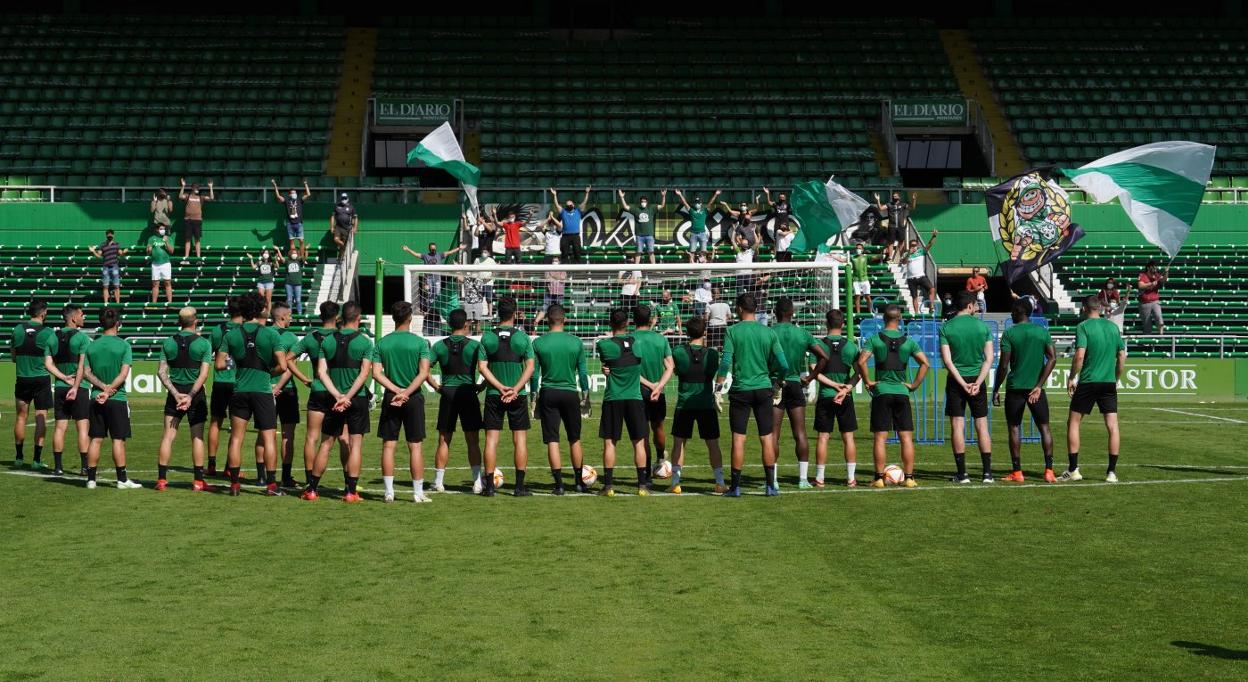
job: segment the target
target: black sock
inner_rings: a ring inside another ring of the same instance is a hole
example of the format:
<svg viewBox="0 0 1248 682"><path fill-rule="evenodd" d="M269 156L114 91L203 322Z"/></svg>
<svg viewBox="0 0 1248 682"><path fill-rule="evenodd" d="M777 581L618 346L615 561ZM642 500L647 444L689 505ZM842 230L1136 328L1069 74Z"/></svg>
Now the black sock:
<svg viewBox="0 0 1248 682"><path fill-rule="evenodd" d="M204 466L193 466L194 472L194 480L201 482L204 480Z"/></svg>
<svg viewBox="0 0 1248 682"><path fill-rule="evenodd" d="M523 487L525 479L526 474L526 470L518 469L516 472L516 476L515 487L518 488Z"/></svg>
<svg viewBox="0 0 1248 682"><path fill-rule="evenodd" d="M34 445L34 452L33 461L37 463L41 462L43 446L39 445Z"/></svg>
<svg viewBox="0 0 1248 682"><path fill-rule="evenodd" d="M988 477L991 476L992 470L992 457L990 452L985 452L980 454L984 477Z"/></svg>
<svg viewBox="0 0 1248 682"><path fill-rule="evenodd" d="M258 462L256 466L258 485L265 485L266 481L264 464Z"/></svg>
<svg viewBox="0 0 1248 682"><path fill-rule="evenodd" d="M776 468L773 464L772 466L764 466L765 478L766 481L765 486L772 486L775 482L776 484L775 475Z"/></svg>
<svg viewBox="0 0 1248 682"><path fill-rule="evenodd" d="M87 456L88 456L86 452L80 452L80 465L83 469L87 468Z"/></svg>
<svg viewBox="0 0 1248 682"><path fill-rule="evenodd" d="M652 454L651 449L648 442L647 443L645 461L645 471L648 472L652 471L653 464L652 463Z"/></svg>
<svg viewBox="0 0 1248 682"><path fill-rule="evenodd" d="M359 477L345 476L346 486L347 494L351 494L356 492Z"/></svg>
<svg viewBox="0 0 1248 682"><path fill-rule="evenodd" d="M574 473L574 483L578 485L583 482L583 467L573 467Z"/></svg>
<svg viewBox="0 0 1248 682"><path fill-rule="evenodd" d="M168 466L158 464L158 479L163 480L167 479Z"/></svg>
<svg viewBox="0 0 1248 682"><path fill-rule="evenodd" d="M88 480L93 482L96 481L98 469L97 467L87 467L87 474Z"/></svg>
<svg viewBox="0 0 1248 682"><path fill-rule="evenodd" d="M217 460L216 456L208 456L208 467L211 469L216 470Z"/></svg>
<svg viewBox="0 0 1248 682"><path fill-rule="evenodd" d="M1078 467L1078 462L1079 452L1073 452L1068 455L1069 463L1068 467L1068 471L1075 471Z"/></svg>
<svg viewBox="0 0 1248 682"><path fill-rule="evenodd" d="M1108 457L1108 463L1107 474L1111 473L1115 473L1118 459L1118 455L1114 454L1110 454Z"/></svg>
<svg viewBox="0 0 1248 682"><path fill-rule="evenodd" d="M267 470L267 478L266 485L275 485L278 483L276 470Z"/></svg>
<svg viewBox="0 0 1248 682"><path fill-rule="evenodd" d="M15 459L18 461L22 461L24 458L24 443L15 443Z"/></svg>
<svg viewBox="0 0 1248 682"><path fill-rule="evenodd" d="M1011 454L1011 460L1012 472L1021 472L1021 454L1017 455Z"/></svg>
<svg viewBox="0 0 1248 682"><path fill-rule="evenodd" d="M119 482L128 482L128 477L127 472L125 466L121 466L116 468L116 480Z"/></svg>
<svg viewBox="0 0 1248 682"><path fill-rule="evenodd" d="M637 470L637 481L639 486L647 485L648 481L648 469L640 466Z"/></svg>
<svg viewBox="0 0 1248 682"><path fill-rule="evenodd" d="M562 470L560 469L552 468L551 471L554 482L556 488L563 488L562 474Z"/></svg>
<svg viewBox="0 0 1248 682"><path fill-rule="evenodd" d="M730 475L730 489L735 489L740 488L741 470L736 468L732 468Z"/></svg>
<svg viewBox="0 0 1248 682"><path fill-rule="evenodd" d="M1044 457L1045 469L1050 471L1053 467L1053 456L1050 454L1046 454Z"/></svg>
<svg viewBox="0 0 1248 682"><path fill-rule="evenodd" d="M54 452L54 469L58 471L62 469L63 459L63 452Z"/></svg>
<svg viewBox="0 0 1248 682"><path fill-rule="evenodd" d="M311 481L313 477L313 474L311 469L306 469L305 467L305 481Z"/></svg>
<svg viewBox="0 0 1248 682"><path fill-rule="evenodd" d="M282 467L282 482L290 481L292 477L292 462L283 462Z"/></svg>
<svg viewBox="0 0 1248 682"><path fill-rule="evenodd" d="M319 476L313 475L309 472L307 481L308 489L314 492L318 490L319 484L321 477Z"/></svg>
<svg viewBox="0 0 1248 682"><path fill-rule="evenodd" d="M608 487L613 485L614 468L604 468L604 472L603 481L604 487Z"/></svg>
<svg viewBox="0 0 1248 682"><path fill-rule="evenodd" d="M232 485L239 485L241 471L241 467L227 467L227 473Z"/></svg>
<svg viewBox="0 0 1248 682"><path fill-rule="evenodd" d="M957 474L958 478L962 478L966 476L965 453L955 453L954 457L957 470Z"/></svg>

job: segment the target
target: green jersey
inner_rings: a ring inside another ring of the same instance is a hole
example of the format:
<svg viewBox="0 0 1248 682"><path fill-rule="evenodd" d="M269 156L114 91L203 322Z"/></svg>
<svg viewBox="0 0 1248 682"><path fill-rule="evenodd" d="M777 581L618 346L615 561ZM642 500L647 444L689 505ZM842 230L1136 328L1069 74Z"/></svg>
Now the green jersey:
<svg viewBox="0 0 1248 682"><path fill-rule="evenodd" d="M238 323L227 321L212 327L210 331L209 339L214 352L225 352L224 338L228 332L239 327ZM227 370L216 370L214 365L214 384L233 384L236 380L236 372L233 358L227 358Z"/></svg>
<svg viewBox="0 0 1248 682"><path fill-rule="evenodd" d="M540 372L540 387L545 388L572 391L577 391L577 380L582 391L589 391L589 384L584 345L577 336L561 331L547 333L537 338L533 343L534 352Z"/></svg>
<svg viewBox="0 0 1248 682"><path fill-rule="evenodd" d="M665 369L665 359L671 357L671 350L666 337L652 330L637 330L632 333L634 340L634 352L641 361L641 377L652 383L656 383L661 379Z"/></svg>
<svg viewBox="0 0 1248 682"><path fill-rule="evenodd" d="M321 356L321 343L323 339L338 330L334 327L324 327L306 334L290 351L296 358L306 353L311 361L311 378L310 391L314 393L327 391L317 372L317 362Z"/></svg>
<svg viewBox="0 0 1248 682"><path fill-rule="evenodd" d="M258 283L263 284L272 284L274 280L275 264L270 260L262 260L257 263L257 270L258 274L257 279Z"/></svg>
<svg viewBox="0 0 1248 682"><path fill-rule="evenodd" d="M731 372L733 377L731 392L742 392L772 388L771 369L775 365L787 375L789 371L786 357L775 331L753 320L738 322L727 329L718 375L722 377Z"/></svg>
<svg viewBox="0 0 1248 682"><path fill-rule="evenodd" d="M476 384L478 363L485 359L485 353L480 343L465 336L456 336L452 335L441 340L434 344L432 352L442 372L440 382L442 386L450 387ZM448 339L455 339L454 347L448 343Z"/></svg>
<svg viewBox="0 0 1248 682"><path fill-rule="evenodd" d="M852 273L852 281L857 282L865 282L869 281L868 270L869 264L869 260L865 253L856 255L851 259Z"/></svg>
<svg viewBox="0 0 1248 682"><path fill-rule="evenodd" d="M12 333L12 351L16 366L16 378L40 378L49 376L43 358L55 355L57 348L55 331L41 322L30 321L16 326Z"/></svg>
<svg viewBox="0 0 1248 682"><path fill-rule="evenodd" d="M374 352L374 345L370 337L358 329L341 329L325 338L321 345L321 358L326 361L330 378L338 392L344 394L348 392L363 370L361 365L364 360L372 360ZM368 385L366 382L357 395L369 397ZM339 353L339 336L346 347L345 353ZM334 366L338 362L342 366Z"/></svg>
<svg viewBox="0 0 1248 682"><path fill-rule="evenodd" d="M693 233L703 233L707 231L706 223L708 215L707 207L697 208L691 205L688 210L690 225L690 231Z"/></svg>
<svg viewBox="0 0 1248 682"><path fill-rule="evenodd" d="M212 364L214 355L210 341L195 332L181 331L162 342L162 355L169 366L169 380L173 383L179 385L192 385L197 381L202 363L207 362ZM175 367L179 354L179 339L191 339L187 345L187 359L194 367Z"/></svg>
<svg viewBox="0 0 1248 682"><path fill-rule="evenodd" d="M841 363L845 365L845 370L834 370L829 367L825 367L824 375L833 381L842 384L849 383L851 377L856 371L854 367L860 351L855 341L841 336L836 337L826 337L818 342L828 354L831 362L833 357L839 357ZM830 398L836 396L838 390L820 383L818 397L823 398ZM838 343L840 348L839 353L835 353Z"/></svg>
<svg viewBox="0 0 1248 682"><path fill-rule="evenodd" d="M276 328L279 334L279 341L276 349L278 353L287 354L291 352L299 346L300 340L298 336L288 328ZM294 379L286 382L283 391L297 391ZM271 377L271 385L276 386L280 381L282 376L281 374Z"/></svg>
<svg viewBox="0 0 1248 682"><path fill-rule="evenodd" d="M678 396L676 409L693 410L704 410L715 409L713 381L719 362L719 354L715 349L683 343L672 352L675 368L675 375L678 379Z"/></svg>
<svg viewBox="0 0 1248 682"><path fill-rule="evenodd" d="M1044 350L1053 344L1048 328L1029 322L1023 322L1012 326L1003 333L1000 344L1001 354L1010 353L1009 372L1006 381L1006 390L1030 390L1036 387L1047 360Z"/></svg>
<svg viewBox="0 0 1248 682"><path fill-rule="evenodd" d="M657 207L653 205L649 205L643 208L639 203L634 214L636 219L636 232L637 236L646 236L651 237L655 236L658 217Z"/></svg>
<svg viewBox="0 0 1248 682"><path fill-rule="evenodd" d="M491 372L504 386L515 386L522 376L526 362L535 358L531 340L525 332L513 326L500 326L483 334L481 344ZM487 390L486 395L499 395L499 391L491 385ZM527 395L527 381L525 386L521 388L520 395ZM508 337L507 345L503 344L503 337Z"/></svg>
<svg viewBox="0 0 1248 682"><path fill-rule="evenodd" d="M911 391L906 387L909 380L908 371L908 364L911 357L921 352L919 345L912 339L908 338L897 348L897 356L903 369L895 370L886 369L885 365L889 354L889 345L877 334L867 338L862 350L871 352L875 362L874 372L876 384L874 391L874 395L908 395ZM900 330L886 330L880 333L891 339L899 339L905 336Z"/></svg>
<svg viewBox="0 0 1248 682"><path fill-rule="evenodd" d="M939 331L939 342L941 346L948 346L954 367L949 369L956 370L962 377L978 377L985 359L984 347L991 337L989 329L983 321L973 315L959 314L943 323Z"/></svg>
<svg viewBox="0 0 1248 682"><path fill-rule="evenodd" d="M53 357L70 358L66 361L57 361L57 367L62 373L71 377L76 375L79 357L84 353L86 348L91 342L90 338L83 330L77 330L68 340L68 353L64 352L60 339L70 328L64 328L58 333L62 336L55 337L56 345L56 351ZM70 384L57 379L54 385L58 388L69 388Z"/></svg>
<svg viewBox="0 0 1248 682"><path fill-rule="evenodd" d="M598 340L596 344L596 351L604 367L610 369L603 401L641 400L641 360L634 350L635 339L630 335L622 335Z"/></svg>
<svg viewBox="0 0 1248 682"><path fill-rule="evenodd" d="M373 360L383 365L385 376L398 387L405 388L411 384L419 373L421 360L432 362L433 358L429 342L421 336L409 331L395 331L382 338L377 344Z"/></svg>
<svg viewBox="0 0 1248 682"><path fill-rule="evenodd" d="M280 338L279 333L273 328L255 323L249 322L238 326L226 333L221 347L232 359L236 367L235 393L271 393L272 386L271 382L272 370L277 364L275 356Z"/></svg>
<svg viewBox="0 0 1248 682"><path fill-rule="evenodd" d="M1104 318L1089 318L1080 323L1076 329L1076 349L1085 349L1084 361L1079 376L1079 383L1117 383L1117 357L1119 352L1127 350L1120 332L1114 323Z"/></svg>
<svg viewBox="0 0 1248 682"><path fill-rule="evenodd" d="M146 246L152 248L149 257L151 265L163 265L169 263L171 259L170 249L172 248L172 244L167 236L163 237L157 235L153 235L148 240Z"/></svg>
<svg viewBox="0 0 1248 682"><path fill-rule="evenodd" d="M132 350L130 344L114 335L105 334L94 340L86 349L87 365L94 376L104 384L109 385L119 376L124 366L133 364ZM109 400L125 402L127 398L124 381ZM92 387L90 398L95 399L102 392Z"/></svg>
<svg viewBox="0 0 1248 682"><path fill-rule="evenodd" d="M788 369L783 378L787 381L799 381L801 377L801 371L808 366L807 361L807 354L810 348L817 343L814 337L804 329L791 323L780 323L773 326L772 329L778 338L784 353Z"/></svg>
<svg viewBox="0 0 1248 682"><path fill-rule="evenodd" d="M675 301L667 303L658 303L655 307L656 316L654 328L661 330L672 329L679 329L681 325L679 307Z"/></svg>

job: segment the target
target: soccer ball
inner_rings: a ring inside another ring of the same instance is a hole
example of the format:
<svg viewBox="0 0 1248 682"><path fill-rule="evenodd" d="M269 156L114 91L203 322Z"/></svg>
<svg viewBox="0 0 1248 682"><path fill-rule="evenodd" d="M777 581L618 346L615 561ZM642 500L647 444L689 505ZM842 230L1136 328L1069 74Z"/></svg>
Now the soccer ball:
<svg viewBox="0 0 1248 682"><path fill-rule="evenodd" d="M598 473L592 466L585 464L582 469L582 482L587 486L591 486L595 484L598 478Z"/></svg>
<svg viewBox="0 0 1248 682"><path fill-rule="evenodd" d="M652 473L654 479L669 479L672 474L672 468L671 464L668 460L664 459L658 462L653 468Z"/></svg>
<svg viewBox="0 0 1248 682"><path fill-rule="evenodd" d="M901 467L894 465L890 465L885 468L883 473L886 484L891 485L901 485L905 479L905 474Z"/></svg>
<svg viewBox="0 0 1248 682"><path fill-rule="evenodd" d="M493 473L493 480L495 489L500 489L503 485L505 480L503 472L500 469L496 468Z"/></svg>

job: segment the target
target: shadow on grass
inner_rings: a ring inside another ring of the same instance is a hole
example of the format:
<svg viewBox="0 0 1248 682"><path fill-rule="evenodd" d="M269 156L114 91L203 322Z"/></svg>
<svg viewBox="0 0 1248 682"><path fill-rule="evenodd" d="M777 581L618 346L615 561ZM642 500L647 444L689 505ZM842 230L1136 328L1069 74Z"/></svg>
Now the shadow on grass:
<svg viewBox="0 0 1248 682"><path fill-rule="evenodd" d="M1218 476L1248 476L1248 470L1241 470L1206 468L1182 465L1140 465L1140 468L1182 473L1205 473Z"/></svg>
<svg viewBox="0 0 1248 682"><path fill-rule="evenodd" d="M1185 641L1174 641L1170 644L1178 648L1187 650L1194 655L1229 660L1248 660L1248 650L1240 650L1230 649L1216 645Z"/></svg>

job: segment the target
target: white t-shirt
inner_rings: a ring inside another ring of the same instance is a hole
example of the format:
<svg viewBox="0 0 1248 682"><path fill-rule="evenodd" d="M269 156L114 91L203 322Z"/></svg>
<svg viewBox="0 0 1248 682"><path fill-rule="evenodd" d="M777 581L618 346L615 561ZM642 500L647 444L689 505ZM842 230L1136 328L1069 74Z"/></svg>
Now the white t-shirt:
<svg viewBox="0 0 1248 682"><path fill-rule="evenodd" d="M925 264L925 260L926 250L921 247L916 251L907 255L907 274L908 278L920 278L926 275Z"/></svg>
<svg viewBox="0 0 1248 682"><path fill-rule="evenodd" d="M552 228L545 233L545 242L544 255L560 255L561 251L561 235Z"/></svg>
<svg viewBox="0 0 1248 682"><path fill-rule="evenodd" d="M721 301L711 304L708 308L708 326L726 326L731 312L728 304Z"/></svg>
<svg viewBox="0 0 1248 682"><path fill-rule="evenodd" d="M701 286L693 291L693 300L700 303L709 304L712 302L712 292L710 286Z"/></svg>
<svg viewBox="0 0 1248 682"><path fill-rule="evenodd" d="M641 278L641 271L633 271L629 277L624 282L621 293L625 296L637 296L639 293L639 285Z"/></svg>
<svg viewBox="0 0 1248 682"><path fill-rule="evenodd" d="M475 276L481 280L484 285L493 287L494 277L492 271L483 271L475 274ZM493 266L498 263L491 257L482 257L476 261L476 265Z"/></svg>
<svg viewBox="0 0 1248 682"><path fill-rule="evenodd" d="M778 234L777 245L779 251L788 251L792 242L794 241L796 234L791 231Z"/></svg>

